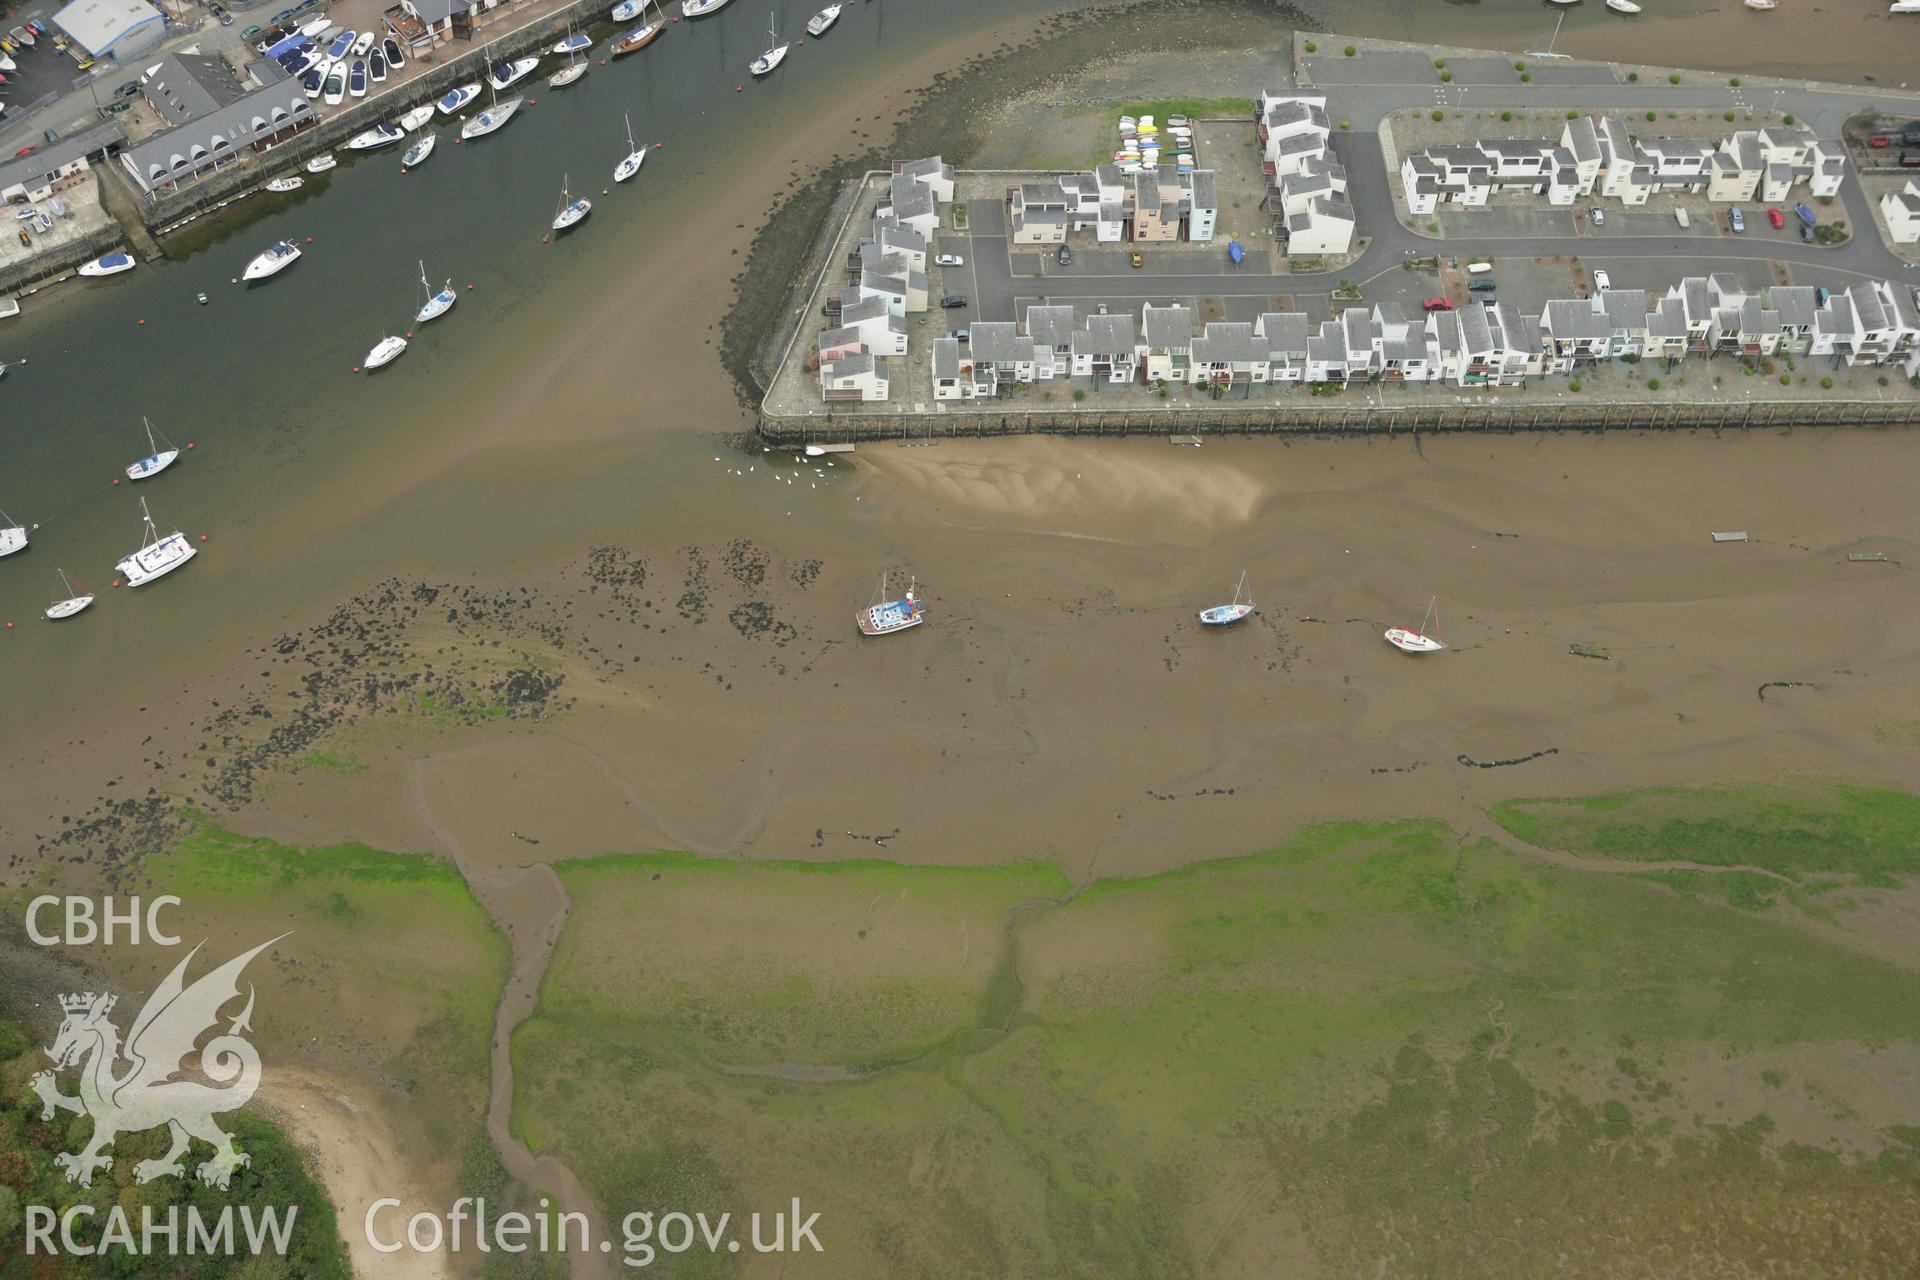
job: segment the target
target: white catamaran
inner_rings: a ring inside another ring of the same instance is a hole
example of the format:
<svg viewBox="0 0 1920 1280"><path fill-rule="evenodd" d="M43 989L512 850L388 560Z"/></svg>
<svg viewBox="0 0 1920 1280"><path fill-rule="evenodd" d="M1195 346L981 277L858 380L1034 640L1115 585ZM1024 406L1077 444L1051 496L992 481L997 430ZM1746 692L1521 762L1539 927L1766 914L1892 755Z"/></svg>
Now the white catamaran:
<svg viewBox="0 0 1920 1280"><path fill-rule="evenodd" d="M62 570L57 570L67 593L65 597L53 601L42 613L47 620L60 620L69 618L83 611L93 603L94 595L73 583Z"/></svg>
<svg viewBox="0 0 1920 1280"><path fill-rule="evenodd" d="M1383 634L1386 640L1402 651L1417 654L1442 651L1446 646L1437 634L1437 596L1431 600L1418 631L1397 627L1388 630Z"/></svg>
<svg viewBox="0 0 1920 1280"><path fill-rule="evenodd" d="M1232 603L1214 606L1200 611L1198 617L1203 625L1224 626L1236 623L1251 615L1256 609L1251 595L1247 591L1247 575L1244 570L1237 584Z"/></svg>
<svg viewBox="0 0 1920 1280"><path fill-rule="evenodd" d="M884 572L875 593L866 607L856 613L856 622L862 634L869 636L885 635L920 625L925 619L924 604L915 597L916 579L910 581L910 587L903 598L887 600L887 577Z"/></svg>
<svg viewBox="0 0 1920 1280"><path fill-rule="evenodd" d="M140 547L116 563L116 569L123 574L128 587L139 587L164 576L194 558L198 551L183 532L177 529L164 536L160 534L147 506L146 500L141 498L142 534Z"/></svg>
<svg viewBox="0 0 1920 1280"><path fill-rule="evenodd" d="M160 432L159 439L166 441L167 448L161 449L155 439L156 433L149 420L142 417L150 447L150 454L125 467L126 474L130 480L137 481L149 478L158 474L177 460L181 451Z"/></svg>

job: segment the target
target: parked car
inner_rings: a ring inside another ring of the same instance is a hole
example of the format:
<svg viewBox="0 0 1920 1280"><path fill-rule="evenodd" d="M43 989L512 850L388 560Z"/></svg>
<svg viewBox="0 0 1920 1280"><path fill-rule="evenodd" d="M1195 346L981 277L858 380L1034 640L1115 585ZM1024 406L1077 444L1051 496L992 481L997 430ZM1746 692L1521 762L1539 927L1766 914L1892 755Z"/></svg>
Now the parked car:
<svg viewBox="0 0 1920 1280"><path fill-rule="evenodd" d="M966 307L970 304L967 297L960 295L946 295L941 298L940 305L943 309L954 309Z"/></svg>
<svg viewBox="0 0 1920 1280"><path fill-rule="evenodd" d="M1600 269L1595 269L1592 274L1593 288L1595 292L1604 292L1610 289L1610 277L1607 271Z"/></svg>
<svg viewBox="0 0 1920 1280"><path fill-rule="evenodd" d="M1143 265L1143 254L1138 250L1133 250L1130 254L1130 266L1134 268L1141 268Z"/></svg>
<svg viewBox="0 0 1920 1280"><path fill-rule="evenodd" d="M1471 280L1467 286L1470 291L1478 293L1492 293L1496 288L1496 282L1490 278Z"/></svg>
<svg viewBox="0 0 1920 1280"><path fill-rule="evenodd" d="M1063 244L1059 249L1057 255L1057 261L1059 266L1067 266L1071 264L1072 260L1072 254L1070 248Z"/></svg>
<svg viewBox="0 0 1920 1280"><path fill-rule="evenodd" d="M1745 229L1745 221L1741 210L1736 207L1729 210L1728 218L1731 230L1736 233L1743 233Z"/></svg>
<svg viewBox="0 0 1920 1280"><path fill-rule="evenodd" d="M215 4L210 7L210 13L224 26L232 24L234 20L231 14L221 6Z"/></svg>
<svg viewBox="0 0 1920 1280"><path fill-rule="evenodd" d="M1454 309L1454 304L1449 300L1443 297L1432 297L1424 300L1422 306L1424 311L1433 312L1450 311Z"/></svg>
<svg viewBox="0 0 1920 1280"><path fill-rule="evenodd" d="M39 144L29 144L22 147L16 151L16 157L22 157L30 155L37 151Z"/></svg>
<svg viewBox="0 0 1920 1280"><path fill-rule="evenodd" d="M946 336L961 342L970 342L970 332L967 328L950 329Z"/></svg>
<svg viewBox="0 0 1920 1280"><path fill-rule="evenodd" d="M1815 230L1812 226L1802 223L1798 228L1801 240L1805 243L1814 243L1815 239Z"/></svg>
<svg viewBox="0 0 1920 1280"><path fill-rule="evenodd" d="M260 26L256 25L251 25L243 30L241 37L244 42L251 43L255 41L260 37L262 30Z"/></svg>
<svg viewBox="0 0 1920 1280"><path fill-rule="evenodd" d="M1785 225L1785 217L1782 211L1777 207L1768 208L1767 217L1773 229L1783 229Z"/></svg>
<svg viewBox="0 0 1920 1280"><path fill-rule="evenodd" d="M936 264L943 267L959 267L964 265L964 260L962 256L953 254L942 254L935 257Z"/></svg>
<svg viewBox="0 0 1920 1280"><path fill-rule="evenodd" d="M1589 211L1590 222L1592 226L1597 227L1604 226L1605 222L1605 215L1603 210L1598 207L1591 207Z"/></svg>
<svg viewBox="0 0 1920 1280"><path fill-rule="evenodd" d="M1920 128L1908 128L1902 133L1901 140L1904 146L1920 145Z"/></svg>
<svg viewBox="0 0 1920 1280"><path fill-rule="evenodd" d="M1910 150L1903 150L1898 160L1901 167L1920 167L1920 151Z"/></svg>
<svg viewBox="0 0 1920 1280"><path fill-rule="evenodd" d="M1809 227L1817 225L1818 219L1810 208L1804 203L1794 205L1794 212L1803 224Z"/></svg>
<svg viewBox="0 0 1920 1280"><path fill-rule="evenodd" d="M1826 286L1820 286L1816 288L1816 305L1824 307L1829 301L1831 296L1830 291Z"/></svg>
<svg viewBox="0 0 1920 1280"><path fill-rule="evenodd" d="M1885 148L1890 145L1892 140L1889 135L1873 135L1868 138L1868 143L1869 147L1877 149Z"/></svg>
<svg viewBox="0 0 1920 1280"><path fill-rule="evenodd" d="M133 80L120 85L113 93L114 98L129 98L138 94L142 88L138 80Z"/></svg>

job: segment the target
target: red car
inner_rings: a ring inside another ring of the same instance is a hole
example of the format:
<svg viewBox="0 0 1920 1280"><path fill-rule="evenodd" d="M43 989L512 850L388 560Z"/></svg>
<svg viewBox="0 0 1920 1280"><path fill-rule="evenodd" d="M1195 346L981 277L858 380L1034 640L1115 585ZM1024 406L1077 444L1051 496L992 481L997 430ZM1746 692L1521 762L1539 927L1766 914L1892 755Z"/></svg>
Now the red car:
<svg viewBox="0 0 1920 1280"><path fill-rule="evenodd" d="M1768 219L1774 229L1783 229L1785 225L1785 218L1783 212L1778 207L1768 209Z"/></svg>
<svg viewBox="0 0 1920 1280"><path fill-rule="evenodd" d="M1424 310L1428 312L1450 311L1454 309L1454 305L1449 299L1438 297L1425 299L1422 305Z"/></svg>
<svg viewBox="0 0 1920 1280"><path fill-rule="evenodd" d="M16 157L23 157L34 153L37 149L37 144L30 144L19 149L16 153Z"/></svg>
<svg viewBox="0 0 1920 1280"><path fill-rule="evenodd" d="M1868 145L1872 148L1878 149L1887 147L1891 144L1891 139L1889 135L1873 135L1868 140Z"/></svg>

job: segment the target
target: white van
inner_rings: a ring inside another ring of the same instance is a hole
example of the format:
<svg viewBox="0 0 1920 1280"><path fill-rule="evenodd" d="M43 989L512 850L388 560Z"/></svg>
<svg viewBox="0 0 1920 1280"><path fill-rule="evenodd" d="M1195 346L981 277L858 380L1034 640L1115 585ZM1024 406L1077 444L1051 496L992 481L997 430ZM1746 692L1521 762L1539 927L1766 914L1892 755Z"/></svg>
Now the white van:
<svg viewBox="0 0 1920 1280"><path fill-rule="evenodd" d="M1493 265L1489 262L1476 262L1469 263L1466 269L1471 274L1483 274L1493 270Z"/></svg>
<svg viewBox="0 0 1920 1280"><path fill-rule="evenodd" d="M1675 215L1678 226L1684 229L1690 227L1690 222L1688 211L1684 208L1676 208Z"/></svg>

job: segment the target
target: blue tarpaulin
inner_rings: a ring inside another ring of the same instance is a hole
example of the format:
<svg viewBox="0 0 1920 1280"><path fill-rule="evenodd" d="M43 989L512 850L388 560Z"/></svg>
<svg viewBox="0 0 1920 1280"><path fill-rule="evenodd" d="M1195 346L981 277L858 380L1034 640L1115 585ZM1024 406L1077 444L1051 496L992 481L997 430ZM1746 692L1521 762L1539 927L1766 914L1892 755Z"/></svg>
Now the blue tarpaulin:
<svg viewBox="0 0 1920 1280"><path fill-rule="evenodd" d="M1245 253L1236 238L1230 241L1228 249L1230 259L1235 266L1240 265Z"/></svg>

